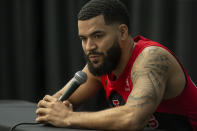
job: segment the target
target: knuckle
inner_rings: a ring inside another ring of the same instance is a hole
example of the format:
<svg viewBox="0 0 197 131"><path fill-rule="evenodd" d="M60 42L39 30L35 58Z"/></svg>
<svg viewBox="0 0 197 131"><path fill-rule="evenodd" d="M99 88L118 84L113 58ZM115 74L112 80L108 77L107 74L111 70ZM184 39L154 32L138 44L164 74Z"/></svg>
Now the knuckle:
<svg viewBox="0 0 197 131"><path fill-rule="evenodd" d="M38 115L39 113L39 109L37 109L35 113Z"/></svg>
<svg viewBox="0 0 197 131"><path fill-rule="evenodd" d="M36 122L40 122L40 119L38 118L36 118Z"/></svg>
<svg viewBox="0 0 197 131"><path fill-rule="evenodd" d="M40 100L37 105L37 107L41 107L40 106L42 102L42 100Z"/></svg>
<svg viewBox="0 0 197 131"><path fill-rule="evenodd" d="M45 95L43 99L46 99L48 96L49 95Z"/></svg>
<svg viewBox="0 0 197 131"><path fill-rule="evenodd" d="M54 100L52 103L51 101L51 107L55 107L56 103Z"/></svg>
<svg viewBox="0 0 197 131"><path fill-rule="evenodd" d="M59 102L59 100L57 99L53 100L56 102Z"/></svg>
<svg viewBox="0 0 197 131"><path fill-rule="evenodd" d="M46 121L49 121L50 120L50 116L48 115L46 115L45 118Z"/></svg>

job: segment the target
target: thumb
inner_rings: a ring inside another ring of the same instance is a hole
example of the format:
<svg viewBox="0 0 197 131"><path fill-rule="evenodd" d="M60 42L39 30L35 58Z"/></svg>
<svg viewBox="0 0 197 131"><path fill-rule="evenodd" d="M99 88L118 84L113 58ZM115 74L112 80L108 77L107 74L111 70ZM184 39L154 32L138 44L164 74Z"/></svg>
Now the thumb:
<svg viewBox="0 0 197 131"><path fill-rule="evenodd" d="M62 102L64 103L64 105L69 108L72 109L73 107L71 103L67 100Z"/></svg>

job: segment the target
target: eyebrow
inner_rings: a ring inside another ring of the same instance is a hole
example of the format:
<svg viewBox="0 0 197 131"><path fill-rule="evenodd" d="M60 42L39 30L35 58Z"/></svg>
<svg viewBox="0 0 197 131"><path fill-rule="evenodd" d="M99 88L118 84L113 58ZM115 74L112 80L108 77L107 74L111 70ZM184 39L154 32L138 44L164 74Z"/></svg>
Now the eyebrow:
<svg viewBox="0 0 197 131"><path fill-rule="evenodd" d="M98 33L104 33L104 31L98 30L93 32L89 35L92 36ZM79 37L85 37L87 36L79 35Z"/></svg>

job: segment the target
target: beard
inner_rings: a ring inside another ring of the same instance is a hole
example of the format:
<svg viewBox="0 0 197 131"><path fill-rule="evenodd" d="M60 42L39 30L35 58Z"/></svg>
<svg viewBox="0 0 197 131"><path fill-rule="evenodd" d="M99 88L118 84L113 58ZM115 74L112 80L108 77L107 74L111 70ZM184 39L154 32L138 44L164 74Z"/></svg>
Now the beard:
<svg viewBox="0 0 197 131"><path fill-rule="evenodd" d="M117 40L113 43L112 47L110 47L107 51L107 53L105 57L104 53L100 52L92 51L87 55L86 56L87 63L89 71L94 75L96 76L100 76L108 74L112 72L117 66L119 62L121 54L121 50L118 42ZM96 67L93 65L98 63L98 61L95 61L91 62L88 57L89 57L90 54L100 55L103 56L103 62L98 66Z"/></svg>

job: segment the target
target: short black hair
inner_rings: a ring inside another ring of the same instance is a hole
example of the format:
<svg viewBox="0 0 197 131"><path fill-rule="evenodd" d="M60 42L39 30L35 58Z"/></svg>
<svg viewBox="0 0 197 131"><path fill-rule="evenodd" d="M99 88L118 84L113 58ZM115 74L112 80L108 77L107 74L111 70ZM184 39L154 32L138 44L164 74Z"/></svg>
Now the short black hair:
<svg viewBox="0 0 197 131"><path fill-rule="evenodd" d="M117 0L91 0L88 2L83 6L78 14L78 20L86 20L90 19L99 15L103 15L104 17L105 24L109 25L112 24L126 24L128 28L128 32L130 32L130 23L128 11L126 7L121 1Z"/></svg>

